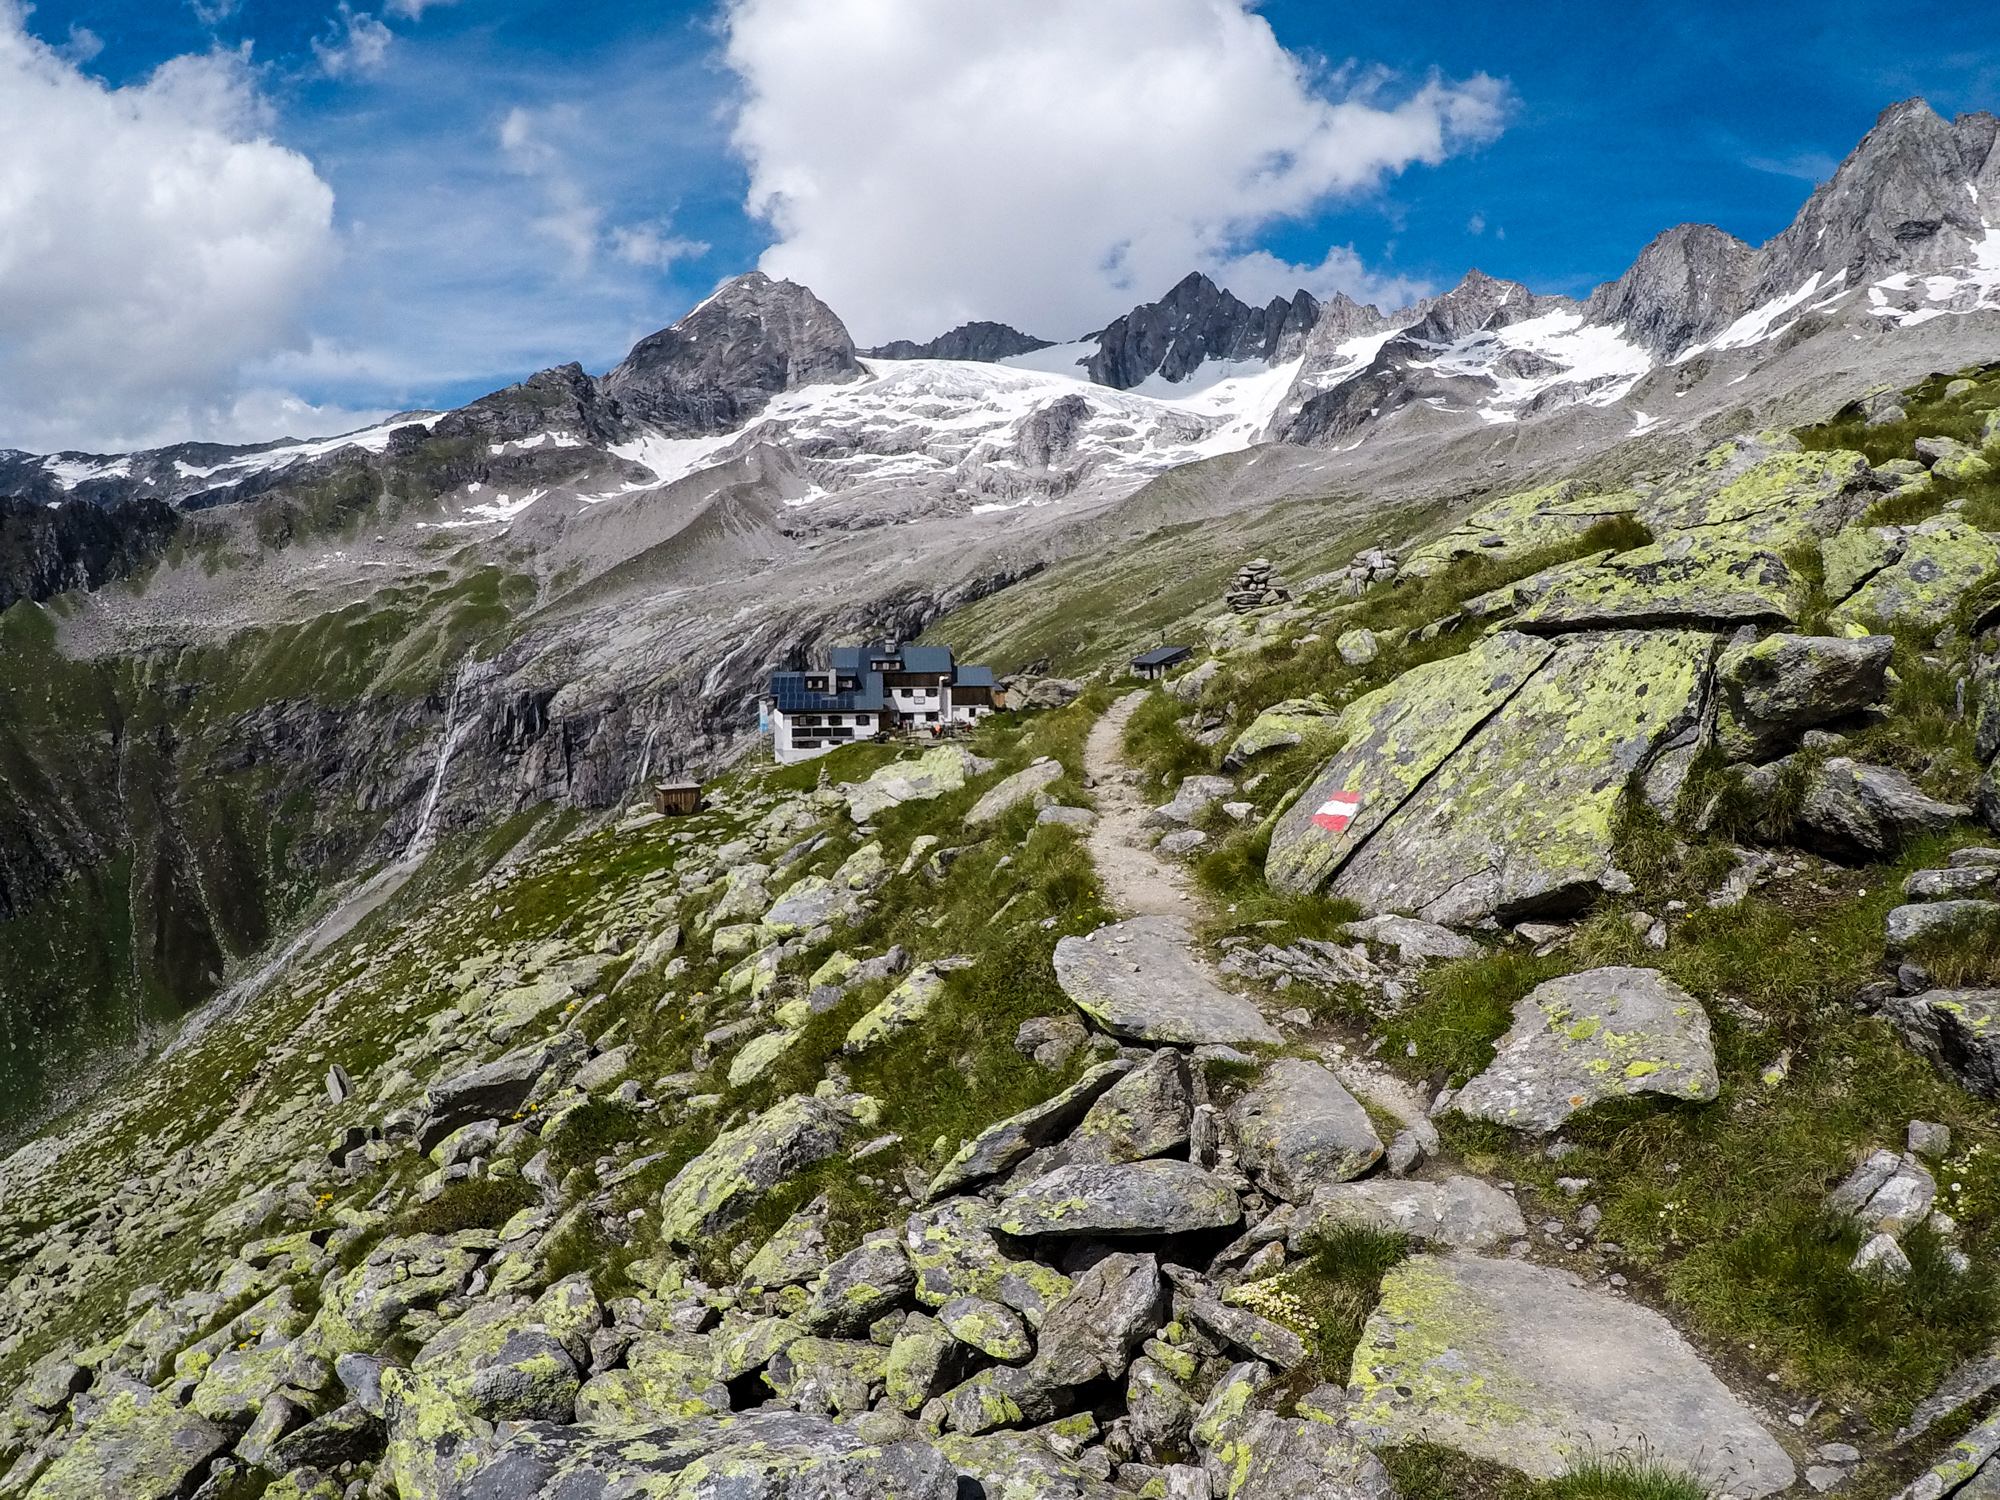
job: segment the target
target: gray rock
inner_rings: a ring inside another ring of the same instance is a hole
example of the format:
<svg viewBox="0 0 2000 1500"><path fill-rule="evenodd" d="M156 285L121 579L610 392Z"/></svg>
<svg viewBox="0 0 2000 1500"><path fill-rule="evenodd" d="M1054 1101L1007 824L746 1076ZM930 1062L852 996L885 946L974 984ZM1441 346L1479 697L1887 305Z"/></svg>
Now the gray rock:
<svg viewBox="0 0 2000 1500"><path fill-rule="evenodd" d="M1022 1313L1032 1327L1040 1327L1049 1308L1070 1294L1072 1282L1059 1272L1035 1261L1004 1252L994 1234L999 1215L992 1205L975 1198L958 1198L912 1214L904 1227L904 1247L917 1276L915 1292L918 1302L936 1309L957 1296L978 1296L993 1299Z"/></svg>
<svg viewBox="0 0 2000 1500"><path fill-rule="evenodd" d="M1903 894L1915 900L1959 899L1991 889L2000 874L2000 867L1985 865L1968 865L1963 867L1940 870L1922 870L1912 873L1903 884Z"/></svg>
<svg viewBox="0 0 2000 1500"><path fill-rule="evenodd" d="M874 1388L880 1383L886 1364L887 1350L873 1342L811 1337L794 1340L772 1356L762 1379L782 1403L802 1412L820 1414L835 1412L850 1416L867 1410Z"/></svg>
<svg viewBox="0 0 2000 1500"><path fill-rule="evenodd" d="M1196 1410L1196 1404L1185 1389L1163 1368L1150 1358L1142 1357L1133 1361L1126 1375L1126 1405L1132 1433L1145 1450L1157 1452L1179 1446L1185 1438Z"/></svg>
<svg viewBox="0 0 2000 1500"><path fill-rule="evenodd" d="M1016 1034L1015 1049L1041 1066L1055 1070L1062 1069L1075 1051L1087 1042L1090 1033L1073 1015L1036 1017L1022 1023Z"/></svg>
<svg viewBox="0 0 2000 1500"><path fill-rule="evenodd" d="M1688 1100L1712 1100L1720 1087L1706 1013L1698 1001L1652 969L1610 967L1548 980L1515 1004L1511 1029L1498 1042L1494 1062L1457 1092L1451 1107L1461 1114L1540 1134L1552 1133L1579 1110L1606 1098L1652 1091Z"/></svg>
<svg viewBox="0 0 2000 1500"><path fill-rule="evenodd" d="M1309 1496L1332 1500L1394 1500L1396 1492L1391 1478L1378 1459L1342 1427L1321 1421L1279 1417L1274 1411L1258 1411L1248 1420L1239 1443L1227 1457L1212 1450L1204 1460L1212 1494L1226 1494L1230 1500L1297 1500Z"/></svg>
<svg viewBox="0 0 2000 1500"><path fill-rule="evenodd" d="M1268 1192L1293 1204L1306 1201L1321 1184L1347 1181L1362 1174L1382 1157L1384 1148L1365 1111L1326 1067L1302 1059L1278 1058L1267 1066L1258 1085L1231 1108L1228 1118L1237 1140L1240 1160L1256 1182Z"/></svg>
<svg viewBox="0 0 2000 1500"><path fill-rule="evenodd" d="M488 1422L506 1420L564 1422L573 1421L576 1395L581 1382L577 1367L560 1341L545 1332L531 1328L510 1332L498 1351L475 1357L463 1404L470 1413Z"/></svg>
<svg viewBox="0 0 2000 1500"><path fill-rule="evenodd" d="M713 1493L765 1500L793 1497L803 1500L956 1500L960 1492L957 1467L927 1442L870 1443L851 1427L825 1416L765 1408L711 1418L693 1418L644 1432L640 1443L630 1429L531 1427L513 1434L484 1459L474 1480L463 1492L466 1500L515 1500L519 1497L667 1493L684 1486L683 1476L699 1462L704 1486Z"/></svg>
<svg viewBox="0 0 2000 1500"><path fill-rule="evenodd" d="M1062 1148L1069 1162L1127 1162L1165 1155L1187 1144L1192 1106L1192 1089L1185 1055L1174 1049L1162 1048L1145 1065L1130 1072L1099 1098Z"/></svg>
<svg viewBox="0 0 2000 1500"><path fill-rule="evenodd" d="M960 1342L994 1359L1010 1363L1027 1359L1034 1351L1034 1345L1022 1319L1011 1309L985 1298L959 1297L951 1300L938 1310L936 1321Z"/></svg>
<svg viewBox="0 0 2000 1500"><path fill-rule="evenodd" d="M1376 636L1366 628L1357 628L1343 633L1336 638L1335 646L1338 653L1349 666L1362 666L1372 662L1380 655L1380 648Z"/></svg>
<svg viewBox="0 0 2000 1500"><path fill-rule="evenodd" d="M1278 827L1304 808L1307 820L1361 802L1334 844L1350 849L1328 888L1372 913L1399 911L1442 925L1565 913L1626 884L1615 864L1614 830L1625 787L1634 772L1643 773L1699 719L1712 637L1700 631L1616 631L1569 637L1524 681L1498 674L1516 686L1475 723L1462 743L1449 748L1372 732L1357 739L1334 762L1374 745L1377 758L1348 798L1315 805L1316 787ZM1284 872L1289 858L1275 835L1267 868L1278 867L1280 888L1292 888ZM1344 727L1367 711L1372 695L1349 707ZM1357 849L1354 831L1378 823ZM1412 776L1425 763L1438 767L1426 780ZM1371 810L1366 799L1378 792L1388 804Z"/></svg>
<svg viewBox="0 0 2000 1500"><path fill-rule="evenodd" d="M1564 1473L1577 1453L1645 1451L1652 1459L1698 1475L1705 1485L1753 1500L1791 1486L1796 1476L1791 1458L1663 1317L1647 1308L1585 1288L1574 1274L1525 1262L1456 1255L1414 1257L1391 1270L1353 1358L1351 1422L1356 1435L1372 1447L1427 1440L1546 1479Z"/></svg>
<svg viewBox="0 0 2000 1500"><path fill-rule="evenodd" d="M978 1436L957 1432L938 1438L937 1448L991 1500L1110 1500L1117 1493L1036 1433L997 1431Z"/></svg>
<svg viewBox="0 0 2000 1500"><path fill-rule="evenodd" d="M934 1200L957 1193L968 1186L1009 1171L1036 1150L1069 1133L1083 1120L1096 1102L1132 1069L1130 1062L1115 1059L1091 1069L1076 1084L1048 1100L986 1129L960 1149L931 1182L927 1196Z"/></svg>
<svg viewBox="0 0 2000 1500"><path fill-rule="evenodd" d="M235 1449L236 1456L251 1466L269 1467L278 1472L285 1472L299 1465L287 1462L281 1468L272 1460L272 1450L286 1434L305 1423L310 1414L283 1394L273 1392L265 1398Z"/></svg>
<svg viewBox="0 0 2000 1500"><path fill-rule="evenodd" d="M1251 1360L1234 1364L1217 1380L1193 1421L1191 1435L1198 1447L1209 1451L1219 1444L1232 1441L1248 1426L1254 1415L1251 1404L1256 1392L1273 1378L1273 1369L1261 1361Z"/></svg>
<svg viewBox="0 0 2000 1500"><path fill-rule="evenodd" d="M1870 1233L1899 1234L1927 1217L1936 1196L1936 1182L1914 1156L1899 1156L1892 1152L1877 1150L1827 1197L1828 1212L1854 1220Z"/></svg>
<svg viewBox="0 0 2000 1500"><path fill-rule="evenodd" d="M432 1085L428 1092L429 1113L418 1136L419 1149L426 1152L463 1125L485 1118L508 1120L525 1106L537 1080L553 1060L551 1047L534 1047L520 1050ZM570 1047L581 1050L580 1039L571 1038Z"/></svg>
<svg viewBox="0 0 2000 1500"><path fill-rule="evenodd" d="M869 1237L860 1246L832 1262L811 1289L810 1300L800 1320L815 1334L851 1336L865 1332L869 1325L897 1305L914 1290L917 1276L895 1234L885 1231Z"/></svg>
<svg viewBox="0 0 2000 1500"><path fill-rule="evenodd" d="M1900 954L1912 943L1927 934L1962 925L1981 926L2000 922L2000 902L1972 899L1944 900L1901 906L1891 910L1886 920L1886 947L1892 957Z"/></svg>
<svg viewBox="0 0 2000 1500"><path fill-rule="evenodd" d="M1188 1314L1198 1325L1230 1347L1237 1349L1247 1357L1267 1362L1280 1370L1290 1370L1303 1363L1309 1352L1303 1340L1290 1330L1246 1309L1227 1305L1213 1298L1197 1297L1188 1304Z"/></svg>
<svg viewBox="0 0 2000 1500"><path fill-rule="evenodd" d="M1036 1381L1046 1386L1071 1387L1124 1372L1140 1343L1160 1325L1165 1292L1154 1255L1115 1253L1104 1257L1078 1278L1070 1294L1051 1308L1040 1331L1037 1354L1027 1370Z"/></svg>
<svg viewBox="0 0 2000 1500"><path fill-rule="evenodd" d="M1358 1225L1456 1248L1483 1249L1525 1236L1527 1225L1514 1198L1478 1178L1456 1175L1439 1182L1360 1181L1321 1187L1305 1210L1296 1217L1288 1241L1293 1251L1307 1251L1316 1235L1339 1225Z"/></svg>
<svg viewBox="0 0 2000 1500"><path fill-rule="evenodd" d="M124 1376L110 1375L74 1404L76 1437L38 1478L29 1493L37 1500L176 1500L188 1492L211 1460L230 1449L235 1436L227 1429L175 1404L171 1397Z"/></svg>
<svg viewBox="0 0 2000 1500"><path fill-rule="evenodd" d="M1921 833L1942 831L1973 814L1970 807L1939 802L1924 795L1902 771L1838 757L1826 761L1809 779L1803 801L1795 814L1793 834L1800 843L1838 858L1866 860L1890 857L1909 839Z"/></svg>
<svg viewBox="0 0 2000 1500"><path fill-rule="evenodd" d="M1011 1194L999 1207L998 1226L1005 1233L1023 1237L1177 1233L1230 1226L1241 1220L1241 1210L1236 1193L1222 1181L1190 1163L1171 1159L1129 1163L1062 1166Z"/></svg>
<svg viewBox="0 0 2000 1500"><path fill-rule="evenodd" d="M1412 962L1430 958L1457 959L1477 956L1482 951L1476 942L1437 924L1390 914L1347 925L1345 930L1349 936L1395 947L1403 961Z"/></svg>
<svg viewBox="0 0 2000 1500"><path fill-rule="evenodd" d="M1045 759L1005 778L986 791L965 815L964 822L970 826L992 821L1018 803L1029 800L1065 773L1060 761Z"/></svg>
<svg viewBox="0 0 2000 1500"><path fill-rule="evenodd" d="M1144 826L1153 827L1185 826L1195 821L1209 806L1234 792L1234 783L1224 776L1195 775L1185 778L1177 789L1174 799L1153 810L1144 821Z"/></svg>
<svg viewBox="0 0 2000 1500"><path fill-rule="evenodd" d="M954 1387L963 1377L968 1347L948 1333L937 1320L916 1313L907 1318L890 1348L884 1367L885 1400L901 1412L918 1412L926 1402Z"/></svg>
<svg viewBox="0 0 2000 1500"><path fill-rule="evenodd" d="M824 1220L828 1206L823 1196L803 1210L793 1214L747 1262L739 1276L739 1284L774 1289L807 1283L825 1271L831 1259L824 1235Z"/></svg>
<svg viewBox="0 0 2000 1500"><path fill-rule="evenodd" d="M380 1453L387 1433L382 1418L351 1401L290 1431L270 1449L268 1467L282 1474L304 1466L331 1471L348 1462L358 1462ZM259 1461L244 1453L241 1444L237 1451L253 1463Z"/></svg>
<svg viewBox="0 0 2000 1500"><path fill-rule="evenodd" d="M1092 809L1062 805L1040 808L1036 820L1037 824L1060 824L1086 831L1098 821L1098 814Z"/></svg>
<svg viewBox="0 0 2000 1500"><path fill-rule="evenodd" d="M1911 1120L1906 1127L1906 1147L1913 1155L1933 1160L1940 1160L1950 1153L1951 1132L1949 1127L1941 1123Z"/></svg>
<svg viewBox="0 0 2000 1500"><path fill-rule="evenodd" d="M1059 985L1087 1016L1112 1034L1140 1041L1184 1045L1255 1042L1277 1045L1282 1039L1249 999L1223 991L1191 955L1192 934L1185 922L1175 917L1145 916L1106 926L1084 937L1064 937L1057 945L1053 961Z"/></svg>
<svg viewBox="0 0 2000 1500"><path fill-rule="evenodd" d="M1988 1353L1969 1360L1947 1375L1933 1394L1918 1402L1912 1411L1908 1424L1895 1435L1898 1445L1911 1440L2000 1386L2000 1354Z"/></svg>
<svg viewBox="0 0 2000 1500"><path fill-rule="evenodd" d="M1875 1233L1865 1240L1852 1259L1849 1267L1851 1271L1886 1281L1899 1282L1907 1278L1913 1268L1906 1254L1892 1235L1886 1231Z"/></svg>
<svg viewBox="0 0 2000 1500"><path fill-rule="evenodd" d="M718 1136L702 1153L686 1164L663 1191L661 1234L671 1244L692 1245L740 1221L773 1187L838 1151L851 1121L835 1101L800 1094L778 1102L760 1116Z"/></svg>
<svg viewBox="0 0 2000 1500"><path fill-rule="evenodd" d="M2000 1100L2000 990L1965 990L1931 989L1917 995L1890 997L1880 1011L1913 1049L1955 1078L1968 1092L1990 1100ZM1901 908L1906 910L1932 910L1937 908Z"/></svg>
<svg viewBox="0 0 2000 1500"><path fill-rule="evenodd" d="M1807 729L1857 712L1888 697L1886 676L1895 644L1890 635L1853 638L1776 634L1759 641L1727 648L1716 666L1720 700L1716 733L1719 746L1732 760L1763 760L1789 746Z"/></svg>
<svg viewBox="0 0 2000 1500"><path fill-rule="evenodd" d="M1160 840L1157 846L1160 853L1175 858L1184 857L1206 847L1210 841L1208 834L1200 830L1188 829L1168 834Z"/></svg>

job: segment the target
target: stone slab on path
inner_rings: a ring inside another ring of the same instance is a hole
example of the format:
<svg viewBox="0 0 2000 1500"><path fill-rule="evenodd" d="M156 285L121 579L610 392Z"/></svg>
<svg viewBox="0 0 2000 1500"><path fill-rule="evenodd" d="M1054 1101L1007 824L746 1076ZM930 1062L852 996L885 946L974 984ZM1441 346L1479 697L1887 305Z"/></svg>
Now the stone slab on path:
<svg viewBox="0 0 2000 1500"><path fill-rule="evenodd" d="M1139 1234L1169 1234L1228 1227L1242 1218L1238 1195L1224 1182L1189 1162L1169 1159L1106 1165L1063 1166L1023 1186L999 1206L998 1228L1015 1237Z"/></svg>
<svg viewBox="0 0 2000 1500"><path fill-rule="evenodd" d="M1641 1456L1696 1475L1711 1488L1747 1500L1782 1491L1795 1481L1795 1469L1786 1452L1663 1316L1651 1310L1586 1287L1573 1273L1518 1261L1455 1254L1415 1256L1389 1272L1354 1357L1350 1387L1353 1428L1375 1447L1430 1441L1543 1478L1558 1477L1583 1460Z"/></svg>
<svg viewBox="0 0 2000 1500"><path fill-rule="evenodd" d="M1176 916L1141 916L1103 927L1084 937L1064 937L1056 946L1053 965L1061 988L1095 1023L1115 1036L1158 1044L1194 1045L1256 1043L1279 1045L1281 1037L1250 1000L1222 989L1193 955L1193 936L1188 924Z"/></svg>
<svg viewBox="0 0 2000 1500"><path fill-rule="evenodd" d="M1720 1087L1707 1016L1699 1002L1652 968L1606 967L1545 981L1515 1004L1511 1029L1497 1043L1494 1061L1460 1090L1451 1107L1464 1115L1543 1135L1557 1130L1575 1113L1605 1099L1646 1092L1691 1100L1712 1100Z"/></svg>

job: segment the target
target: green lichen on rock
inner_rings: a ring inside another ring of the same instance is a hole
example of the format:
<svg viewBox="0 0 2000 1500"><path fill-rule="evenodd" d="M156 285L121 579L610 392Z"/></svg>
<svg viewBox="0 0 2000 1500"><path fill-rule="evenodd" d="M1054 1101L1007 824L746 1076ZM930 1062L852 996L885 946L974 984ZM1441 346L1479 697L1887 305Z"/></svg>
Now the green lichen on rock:
<svg viewBox="0 0 2000 1500"><path fill-rule="evenodd" d="M1313 695L1304 698L1286 699L1263 709L1232 743L1225 759L1225 765L1236 766L1270 750L1303 743L1308 737L1329 732L1340 712L1322 696Z"/></svg>
<svg viewBox="0 0 2000 1500"><path fill-rule="evenodd" d="M1537 638L1502 632L1462 654L1414 667L1389 685L1354 701L1342 714L1338 726L1346 744L1276 824L1266 862L1266 879L1273 888L1289 892L1313 891L1323 885L1442 763L1554 653L1554 645ZM1332 827L1324 810L1334 800L1354 804L1351 812Z"/></svg>
<svg viewBox="0 0 2000 1500"><path fill-rule="evenodd" d="M1640 502L1636 516L1657 535L1698 532L1705 541L1730 546L1755 546L1781 551L1814 538L1830 536L1858 519L1879 494L1879 486L1863 454L1849 450L1776 451L1762 439L1736 438L1719 445Z"/></svg>
<svg viewBox="0 0 2000 1500"><path fill-rule="evenodd" d="M921 965L900 982L886 997L854 1023L845 1037L843 1049L848 1054L860 1053L904 1031L920 1022L943 991L944 978L932 965Z"/></svg>
<svg viewBox="0 0 2000 1500"><path fill-rule="evenodd" d="M1967 591L2000 566L2000 542L1962 519L1943 516L1906 530L1901 555L1878 571L1832 611L1828 619L1838 629L1872 622L1901 620L1930 628L1946 623Z"/></svg>
<svg viewBox="0 0 2000 1500"><path fill-rule="evenodd" d="M694 1244L740 1221L774 1186L839 1150L849 1119L833 1102L812 1096L794 1095L778 1102L762 1115L716 1137L712 1144L683 1168L663 1191L661 1234L671 1244Z"/></svg>
<svg viewBox="0 0 2000 1500"><path fill-rule="evenodd" d="M1558 911L1587 903L1614 871L1613 829L1628 779L1648 767L1659 748L1692 724L1715 638L1699 631L1611 632L1566 639L1454 754L1435 757L1436 770L1341 868L1329 888L1372 913L1398 911L1447 925L1516 912Z"/></svg>
<svg viewBox="0 0 2000 1500"><path fill-rule="evenodd" d="M1665 541L1614 556L1593 567L1567 572L1513 618L1515 628L1536 633L1598 629L1651 628L1691 625L1717 629L1744 624L1788 624L1795 620L1804 589L1782 557L1769 548L1709 539L1706 535L1679 534Z"/></svg>
<svg viewBox="0 0 2000 1500"><path fill-rule="evenodd" d="M1901 556L1905 545L1905 528L1894 526L1853 526L1821 541L1820 548L1823 571L1823 588L1827 597L1836 602L1845 600L1866 581Z"/></svg>
<svg viewBox="0 0 2000 1500"><path fill-rule="evenodd" d="M1416 547L1403 562L1403 574L1420 578L1440 570L1459 557L1474 555L1505 563L1520 555L1572 542L1599 522L1634 514L1640 504L1637 495L1627 492L1593 493L1582 482L1570 480L1511 495L1475 510L1444 536Z"/></svg>

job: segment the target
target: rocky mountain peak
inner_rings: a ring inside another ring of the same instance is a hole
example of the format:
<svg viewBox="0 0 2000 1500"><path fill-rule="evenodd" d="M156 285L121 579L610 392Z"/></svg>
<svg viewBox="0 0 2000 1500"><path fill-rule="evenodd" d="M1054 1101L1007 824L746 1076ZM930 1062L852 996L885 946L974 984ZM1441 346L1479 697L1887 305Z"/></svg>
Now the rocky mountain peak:
<svg viewBox="0 0 2000 1500"><path fill-rule="evenodd" d="M1740 311L1745 283L1754 269L1756 252L1744 242L1709 224L1682 224L1656 237L1622 276L1597 288L1585 306L1590 323L1623 326L1626 338L1662 358L1671 358L1685 348L1724 329Z"/></svg>
<svg viewBox="0 0 2000 1500"><path fill-rule="evenodd" d="M1431 343L1452 343L1469 335L1523 320L1567 299L1537 297L1523 284L1494 278L1475 268L1449 291L1427 303L1418 304L1419 317L1405 328L1407 336Z"/></svg>
<svg viewBox="0 0 2000 1500"><path fill-rule="evenodd" d="M898 360L929 359L992 362L1054 346L1053 342L1023 333L1006 324L988 321L971 321L963 324L925 343L898 340L864 351L867 357Z"/></svg>
<svg viewBox="0 0 2000 1500"><path fill-rule="evenodd" d="M762 410L773 394L811 385L847 382L863 377L853 342L840 318L806 287L753 272L734 279L670 327L639 341L623 362L602 378L598 388L626 420L643 423L674 436L727 430Z"/></svg>
<svg viewBox="0 0 2000 1500"><path fill-rule="evenodd" d="M1084 363L1093 383L1130 390L1155 373L1175 382L1185 379L1207 359L1280 361L1297 355L1320 316L1320 303L1302 288L1290 298L1275 298L1263 308L1251 308L1200 272L1191 273L1158 301L1140 305L1113 322L1098 335L1099 351Z"/></svg>
<svg viewBox="0 0 2000 1500"><path fill-rule="evenodd" d="M1825 184L1814 192L1790 227L1764 247L1764 265L1750 296L1752 304L1793 292L1817 270L1831 283L1845 275L1854 283L1898 272L1924 273L1964 264L1986 235L1984 206L2000 195L2000 161L1995 161L1994 144L2000 123L1984 112L1945 121L1919 98L1892 105Z"/></svg>

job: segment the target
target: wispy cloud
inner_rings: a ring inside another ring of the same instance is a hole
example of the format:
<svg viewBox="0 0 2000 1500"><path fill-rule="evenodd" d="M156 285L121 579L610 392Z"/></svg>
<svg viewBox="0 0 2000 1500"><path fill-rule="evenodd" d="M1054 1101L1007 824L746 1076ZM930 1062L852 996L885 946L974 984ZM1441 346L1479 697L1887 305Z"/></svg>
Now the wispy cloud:
<svg viewBox="0 0 2000 1500"><path fill-rule="evenodd" d="M327 77L336 77L379 73L385 65L395 34L370 12L355 12L344 0L327 37L312 40L312 49Z"/></svg>
<svg viewBox="0 0 2000 1500"><path fill-rule="evenodd" d="M1743 158L1743 165L1757 171L1818 184L1828 180L1839 166L1838 159L1824 152L1807 150L1781 157L1754 155Z"/></svg>

